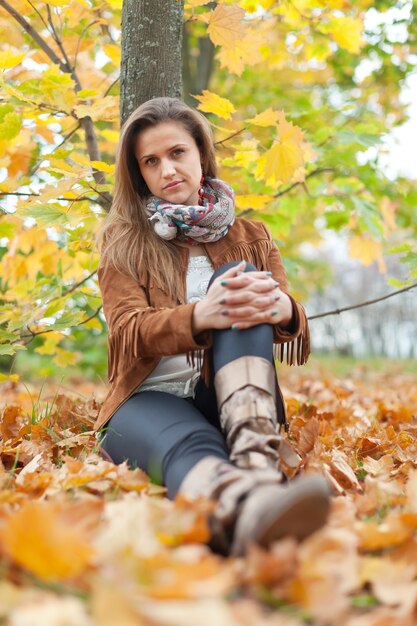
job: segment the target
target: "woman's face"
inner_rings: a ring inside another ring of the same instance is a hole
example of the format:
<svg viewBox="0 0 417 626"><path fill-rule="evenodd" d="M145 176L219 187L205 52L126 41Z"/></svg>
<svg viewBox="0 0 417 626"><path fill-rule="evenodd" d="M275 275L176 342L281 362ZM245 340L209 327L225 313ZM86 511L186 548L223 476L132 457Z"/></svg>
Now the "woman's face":
<svg viewBox="0 0 417 626"><path fill-rule="evenodd" d="M197 205L199 198L198 193L201 177L201 156L194 139L180 122L169 121L160 123L144 130L137 135L135 146L135 155L143 178L152 194L165 200L176 204Z"/></svg>

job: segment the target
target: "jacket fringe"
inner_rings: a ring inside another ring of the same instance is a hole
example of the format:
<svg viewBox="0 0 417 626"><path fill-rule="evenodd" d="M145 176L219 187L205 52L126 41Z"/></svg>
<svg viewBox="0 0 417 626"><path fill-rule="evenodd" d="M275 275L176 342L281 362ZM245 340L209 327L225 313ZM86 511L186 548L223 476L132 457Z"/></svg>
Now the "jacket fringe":
<svg viewBox="0 0 417 626"><path fill-rule="evenodd" d="M139 325L142 317L136 311L132 311L128 317L123 323L123 327L120 327L117 332L110 335L108 339L108 378L111 383L115 378L117 373L117 365L120 360L121 353L124 358L124 363L129 364L139 356L138 351L138 345Z"/></svg>
<svg viewBox="0 0 417 626"><path fill-rule="evenodd" d="M117 366L122 353L124 364L128 364L138 357L138 337L141 318L137 311L132 311L128 317L123 320L123 324L116 332L111 334L108 339L108 376L109 382L113 382L117 374ZM268 271L268 258L270 250L270 242L266 241L256 241L256 245L242 242L231 247L222 257L222 264L233 262L239 262L243 260L253 263L261 271ZM275 344L273 350L274 358L289 365L301 365L306 363L310 352L310 338L307 324L298 337L291 341ZM208 385L211 373L210 361L207 350L190 351L186 354L187 364L199 370L202 379Z"/></svg>
<svg viewBox="0 0 417 626"><path fill-rule="evenodd" d="M235 261L235 262L239 262L243 260L253 263L257 267L259 271L264 271L268 270L268 258L270 250L270 243L266 240L264 241L257 241L255 245L248 244L243 242L233 246L222 256L222 265L228 263Z"/></svg>
<svg viewBox="0 0 417 626"><path fill-rule="evenodd" d="M306 326L297 338L289 342L274 344L273 350L274 358L278 359L281 363L285 362L289 365L302 365L307 362L310 351L310 336L308 326Z"/></svg>

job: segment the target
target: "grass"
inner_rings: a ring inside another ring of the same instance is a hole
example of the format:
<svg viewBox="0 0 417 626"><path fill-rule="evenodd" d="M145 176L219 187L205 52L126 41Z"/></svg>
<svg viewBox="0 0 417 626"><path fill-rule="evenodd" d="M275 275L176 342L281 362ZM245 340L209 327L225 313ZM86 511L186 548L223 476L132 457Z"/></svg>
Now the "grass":
<svg viewBox="0 0 417 626"><path fill-rule="evenodd" d="M350 375L354 373L367 372L390 373L394 374L417 373L417 360L413 359L393 359L385 357L370 356L361 358L346 356L342 356L335 354L322 354L316 353L311 355L307 363L303 368L303 373L319 372L324 376L333 375L339 377Z"/></svg>

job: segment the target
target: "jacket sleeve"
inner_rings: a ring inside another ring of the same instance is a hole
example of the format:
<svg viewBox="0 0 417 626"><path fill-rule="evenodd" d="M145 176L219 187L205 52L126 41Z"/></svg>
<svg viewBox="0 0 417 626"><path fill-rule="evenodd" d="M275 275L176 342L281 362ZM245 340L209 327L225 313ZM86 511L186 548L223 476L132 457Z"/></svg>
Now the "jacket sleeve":
<svg viewBox="0 0 417 626"><path fill-rule="evenodd" d="M122 359L127 363L138 357L151 358L192 352L210 347L211 333L201 333L195 338L192 331L192 317L195 304L183 304L172 307L150 307L145 288L132 278L118 271L112 266L101 266L98 271L98 279L103 301L103 308L109 331L109 381L113 379L116 373L118 360Z"/></svg>
<svg viewBox="0 0 417 626"><path fill-rule="evenodd" d="M267 228L264 226L268 238L271 244L271 247L268 258L268 264L274 278L279 284L280 289L289 296L292 304L293 313L292 318L289 324L285 329L281 328L279 324L274 325L274 342L276 345L274 351L275 356L282 362L285 360L290 365L294 364L299 365L306 363L310 352L310 339L308 321L304 307L298 302L293 297L288 291L288 281L279 251Z"/></svg>

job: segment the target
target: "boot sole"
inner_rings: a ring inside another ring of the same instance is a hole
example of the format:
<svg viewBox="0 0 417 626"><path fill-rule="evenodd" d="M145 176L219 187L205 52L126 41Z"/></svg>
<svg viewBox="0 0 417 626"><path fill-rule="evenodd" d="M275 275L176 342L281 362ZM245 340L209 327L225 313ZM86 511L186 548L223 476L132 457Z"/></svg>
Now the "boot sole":
<svg viewBox="0 0 417 626"><path fill-rule="evenodd" d="M326 481L322 476L303 476L286 486L278 485L267 485L261 486L249 496L243 506L236 524L231 554L235 556L242 556L252 542L267 548L272 542L286 536L292 536L299 540L306 538L325 524L330 506L330 490Z"/></svg>

